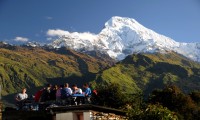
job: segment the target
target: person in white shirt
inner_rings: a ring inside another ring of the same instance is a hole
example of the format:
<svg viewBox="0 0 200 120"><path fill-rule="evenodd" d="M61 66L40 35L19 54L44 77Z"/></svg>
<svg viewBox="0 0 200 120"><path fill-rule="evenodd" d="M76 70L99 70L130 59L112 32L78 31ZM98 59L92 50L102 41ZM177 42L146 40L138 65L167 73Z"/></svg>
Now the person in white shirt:
<svg viewBox="0 0 200 120"><path fill-rule="evenodd" d="M72 87L74 91L73 94L82 94L82 89L77 87L78 86L74 84Z"/></svg>
<svg viewBox="0 0 200 120"><path fill-rule="evenodd" d="M26 92L26 88L23 88L21 93L18 93L15 98L17 105L19 108L20 110L22 108L25 101L28 97L27 93Z"/></svg>
<svg viewBox="0 0 200 120"><path fill-rule="evenodd" d="M73 94L82 94L82 89L77 87L78 86L74 84L73 86L72 84L73 91L74 89ZM81 102L81 98L79 97L74 97L74 104L76 105L80 105Z"/></svg>
<svg viewBox="0 0 200 120"><path fill-rule="evenodd" d="M26 93L26 88L23 88L21 93L18 93L16 96L15 100L19 102L20 101L25 100L29 97L28 96Z"/></svg>

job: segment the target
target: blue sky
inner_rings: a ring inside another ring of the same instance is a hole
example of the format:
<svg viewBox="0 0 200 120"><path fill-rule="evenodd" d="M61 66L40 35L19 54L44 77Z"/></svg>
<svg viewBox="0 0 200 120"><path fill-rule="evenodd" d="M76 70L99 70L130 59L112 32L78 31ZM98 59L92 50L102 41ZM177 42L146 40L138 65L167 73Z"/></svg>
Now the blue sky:
<svg viewBox="0 0 200 120"><path fill-rule="evenodd" d="M116 16L127 17L133 18L146 27L166 36L170 37L175 40L179 42L200 42L200 0L97 0L30 0L0 0L0 41L5 41L10 42L21 43L29 41L35 41L43 43L49 42L47 32L50 29L59 29L72 32L89 32L97 34L101 31L104 26L105 22L109 20L112 16Z"/></svg>

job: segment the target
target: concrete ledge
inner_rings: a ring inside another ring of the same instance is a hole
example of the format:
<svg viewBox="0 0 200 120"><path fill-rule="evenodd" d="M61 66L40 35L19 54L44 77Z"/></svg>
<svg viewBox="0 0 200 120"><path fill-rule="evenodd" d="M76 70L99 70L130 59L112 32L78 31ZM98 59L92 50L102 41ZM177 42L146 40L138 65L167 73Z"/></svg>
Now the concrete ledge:
<svg viewBox="0 0 200 120"><path fill-rule="evenodd" d="M126 116L126 111L123 111L116 109L106 107L94 105L88 104L83 104L85 105L81 105L65 106L61 106L57 107L47 108L48 111L51 111L51 113L61 113L70 111L74 112L72 111L82 111L89 110L101 112L108 113L113 113L117 115L121 115Z"/></svg>
<svg viewBox="0 0 200 120"><path fill-rule="evenodd" d="M83 104L85 105L61 106L55 107L57 106L51 107L47 107L47 109L46 110L34 111L23 111L12 109L14 110L7 110L3 111L3 116L2 120L19 120L17 119L24 120L65 120L67 116L68 117L73 117L74 120L87 120L96 117L95 119L98 117L114 117L112 118L116 117L125 118L121 120L127 120L126 115L126 111L123 111L111 108L100 106L88 104Z"/></svg>

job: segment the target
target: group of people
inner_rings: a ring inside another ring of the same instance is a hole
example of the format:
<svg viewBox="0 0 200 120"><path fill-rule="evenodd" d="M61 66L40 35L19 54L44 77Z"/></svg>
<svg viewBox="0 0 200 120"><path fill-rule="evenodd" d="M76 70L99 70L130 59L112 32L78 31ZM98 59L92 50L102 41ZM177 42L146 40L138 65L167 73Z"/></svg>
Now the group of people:
<svg viewBox="0 0 200 120"><path fill-rule="evenodd" d="M37 103L52 101L64 101L69 103L67 104L78 104L82 103L84 104L85 102L90 103L91 94L92 94L91 90L88 84L87 83L83 84L84 92L83 91L81 88L77 87L77 85L75 84L70 88L68 83L63 84L65 85L59 85L61 86L55 85L53 85L49 84L45 87L35 93L34 98L34 102L39 102ZM18 93L15 98L17 105L21 106L24 101L27 100L28 96L26 92L26 88L23 88L21 93ZM74 95L78 94L82 97L78 97Z"/></svg>

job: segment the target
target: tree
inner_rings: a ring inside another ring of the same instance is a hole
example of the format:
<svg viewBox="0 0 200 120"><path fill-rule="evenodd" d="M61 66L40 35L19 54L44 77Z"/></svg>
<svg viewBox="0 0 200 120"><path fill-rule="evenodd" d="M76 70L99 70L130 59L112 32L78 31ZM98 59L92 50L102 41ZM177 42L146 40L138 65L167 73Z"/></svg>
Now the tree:
<svg viewBox="0 0 200 120"><path fill-rule="evenodd" d="M175 112L170 111L168 108L164 107L161 105L157 104L153 105L154 104L150 104L143 109L136 110L136 109L129 110L128 115L129 119L134 120L178 120L178 118L176 114L175 113Z"/></svg>
<svg viewBox="0 0 200 120"><path fill-rule="evenodd" d="M200 106L200 91L195 91L191 93L190 96L195 103L199 106Z"/></svg>
<svg viewBox="0 0 200 120"><path fill-rule="evenodd" d="M162 105L162 106L166 107L170 110L176 112L180 115L179 118L181 118L189 120L200 119L198 115L200 111L199 110L198 106L195 103L191 98L189 95L185 95L178 87L173 85L174 86L168 86L162 90L157 90L153 91L150 97L149 98L149 103L155 104L157 103Z"/></svg>
<svg viewBox="0 0 200 120"><path fill-rule="evenodd" d="M93 99L95 99L94 103L98 104L98 105L110 107L115 108L124 108L128 106L129 105L131 106L135 97L134 95L127 94L127 93L123 91L123 90L120 86L119 84L115 83L108 83L110 84L105 83L103 84L99 84L96 88L98 95Z"/></svg>

